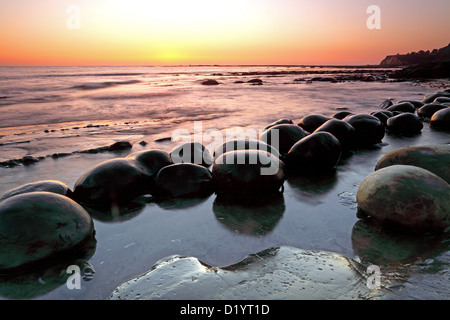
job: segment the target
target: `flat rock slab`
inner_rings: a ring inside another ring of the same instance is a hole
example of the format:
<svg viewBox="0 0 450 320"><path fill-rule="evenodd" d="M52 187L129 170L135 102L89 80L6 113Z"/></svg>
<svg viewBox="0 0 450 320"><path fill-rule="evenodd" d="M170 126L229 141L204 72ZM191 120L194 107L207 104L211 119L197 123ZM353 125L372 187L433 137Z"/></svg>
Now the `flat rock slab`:
<svg viewBox="0 0 450 320"><path fill-rule="evenodd" d="M207 265L194 257L171 256L156 263L151 270L124 283L114 290L109 299L114 300L135 300L140 299L153 300L177 300L181 299L196 300L295 300L320 299L324 300L335 299L372 299L379 298L386 294L387 289L369 289L365 272L366 268L357 262L339 254L322 251L309 251L291 247L276 247L249 256L239 263L227 267L215 268Z"/></svg>

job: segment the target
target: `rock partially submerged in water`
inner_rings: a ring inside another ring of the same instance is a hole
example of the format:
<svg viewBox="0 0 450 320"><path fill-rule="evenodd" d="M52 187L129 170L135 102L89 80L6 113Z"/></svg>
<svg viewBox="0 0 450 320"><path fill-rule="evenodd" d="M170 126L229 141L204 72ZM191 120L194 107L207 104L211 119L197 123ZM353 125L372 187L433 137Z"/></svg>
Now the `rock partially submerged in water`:
<svg viewBox="0 0 450 320"><path fill-rule="evenodd" d="M286 164L289 172L297 173L298 172L308 172L312 170L315 172L328 172L335 169L340 159L342 152L342 147L340 142L335 136L328 132L315 132L300 140L290 149L289 153L285 156L284 161Z"/></svg>
<svg viewBox="0 0 450 320"><path fill-rule="evenodd" d="M355 147L359 147L370 146L381 142L384 137L385 133L385 128L382 122L378 118L368 114L359 114L355 115L352 115L342 119L347 122L354 127L355 131L355 139L354 143Z"/></svg>
<svg viewBox="0 0 450 320"><path fill-rule="evenodd" d="M450 226L450 185L441 178L429 171L419 167L407 165L393 165L378 170L367 176L360 185L357 194L357 200L360 216L368 216L384 224L390 224L420 231L427 230L434 230L443 231Z"/></svg>
<svg viewBox="0 0 450 320"><path fill-rule="evenodd" d="M278 120L274 122L273 122L265 127L264 130L266 130L274 126L281 124L294 124L292 120L290 119L280 119Z"/></svg>
<svg viewBox="0 0 450 320"><path fill-rule="evenodd" d="M80 177L76 182L73 191L72 198L78 202L88 205L109 207L127 203L132 200L141 195L148 193L150 188L149 177L140 167L138 167L133 159L119 158L105 161L95 166Z"/></svg>
<svg viewBox="0 0 450 320"><path fill-rule="evenodd" d="M202 85L219 85L219 82L213 79L207 79L203 81L202 80Z"/></svg>
<svg viewBox="0 0 450 320"><path fill-rule="evenodd" d="M312 251L299 249L291 247L279 247L265 250L256 254L249 255L246 259L236 264L220 268L216 268L206 264L194 257L172 256L159 261L147 272L129 280L116 288L110 296L111 300L171 300L175 299L198 300L316 300L323 300L372 299L381 297L388 292L382 287L378 290L372 290L368 288L365 270L363 266L356 261L339 254L325 251Z"/></svg>
<svg viewBox="0 0 450 320"><path fill-rule="evenodd" d="M211 173L208 169L200 165L189 163L179 163L163 167L158 173L155 180L155 196L160 199L173 198L198 197L199 198L211 195L214 191L214 186Z"/></svg>
<svg viewBox="0 0 450 320"><path fill-rule="evenodd" d="M32 192L37 192L42 191L54 193L59 194L66 196L70 196L71 192L70 188L64 183L59 181L53 180L43 180L29 183L19 186L4 193L0 197L0 202L10 197L20 194Z"/></svg>
<svg viewBox="0 0 450 320"><path fill-rule="evenodd" d="M218 195L228 198L233 198L245 200L257 199L263 197L267 197L278 194L286 178L285 165L279 158L265 151L253 150L239 150L225 153L218 158L215 162L212 169L212 173Z"/></svg>
<svg viewBox="0 0 450 320"><path fill-rule="evenodd" d="M309 132L313 132L320 126L330 119L331 118L318 114L312 114L314 115L309 115L302 118L298 123L298 125L306 131Z"/></svg>
<svg viewBox="0 0 450 320"><path fill-rule="evenodd" d="M430 120L430 126L433 128L440 130L446 131L450 131L450 108L445 108L434 113Z"/></svg>
<svg viewBox="0 0 450 320"><path fill-rule="evenodd" d="M139 151L131 154L126 157L126 159L131 159L135 161L137 166L141 167L150 178L154 178L159 171L159 170L168 165L172 164L172 162L169 153L162 150L154 149Z"/></svg>
<svg viewBox="0 0 450 320"><path fill-rule="evenodd" d="M421 120L415 115L411 113L403 113L392 117L387 120L386 124L386 128L389 132L402 135L409 136L415 135L420 133L423 128L423 124Z"/></svg>
<svg viewBox="0 0 450 320"><path fill-rule="evenodd" d="M417 110L418 115L422 118L429 119L433 116L433 114L442 109L448 108L448 107L438 103L429 103L431 104L426 104Z"/></svg>
<svg viewBox="0 0 450 320"><path fill-rule="evenodd" d="M391 107L387 108L387 111L395 112L396 111L403 112L414 113L416 108L415 107L412 103L408 102L404 102L389 106Z"/></svg>
<svg viewBox="0 0 450 320"><path fill-rule="evenodd" d="M216 159L226 152L241 150L259 150L268 152L279 158L280 154L278 150L274 147L260 140L248 139L236 139L232 140L228 140L220 146L215 149L213 154L213 158Z"/></svg>
<svg viewBox="0 0 450 320"><path fill-rule="evenodd" d="M440 144L437 145L406 147L394 150L388 153L380 159L376 165L375 170L378 170L393 165L408 165L420 167L429 171L435 174L450 184L450 144Z"/></svg>
<svg viewBox="0 0 450 320"><path fill-rule="evenodd" d="M213 159L208 149L207 149L199 142L192 142L188 143L185 143L178 146L173 149L170 153L170 158L174 164L179 163L191 163L201 165L207 167L213 164Z"/></svg>
<svg viewBox="0 0 450 320"><path fill-rule="evenodd" d="M306 136L308 134L302 128L296 125L292 124L280 124L272 127L266 130L259 136L259 140L260 140L276 148L282 155L287 154L291 147L298 141Z"/></svg>
<svg viewBox="0 0 450 320"><path fill-rule="evenodd" d="M354 127L347 122L342 120L334 119L330 119L314 131L314 133L319 132L329 132L338 139L342 147L342 151L349 151L355 139L355 131Z"/></svg>
<svg viewBox="0 0 450 320"><path fill-rule="evenodd" d="M77 203L65 196L49 192L31 192L13 196L0 203L0 272L12 272L27 269L38 263L74 248L91 238L94 234L93 222L91 216Z"/></svg>

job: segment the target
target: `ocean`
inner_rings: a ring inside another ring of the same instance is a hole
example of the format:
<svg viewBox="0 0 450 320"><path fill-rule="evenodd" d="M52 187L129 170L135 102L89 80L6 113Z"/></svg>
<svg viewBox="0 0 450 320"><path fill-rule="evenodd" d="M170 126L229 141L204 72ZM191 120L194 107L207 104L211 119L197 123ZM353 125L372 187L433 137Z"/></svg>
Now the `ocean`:
<svg viewBox="0 0 450 320"><path fill-rule="evenodd" d="M298 121L309 114L320 114L330 117L339 112L366 113L380 110L380 105L385 99L402 100L421 100L424 96L449 87L448 81L390 81L388 76L392 69L364 66L106 66L102 67L0 67L0 194L25 183L47 179L62 181L72 188L77 179L90 168L105 160L126 156L132 152L149 149L171 150L176 144L172 139L176 131L194 135L199 129L205 138L208 131L224 132L231 128L259 131L270 123L282 118ZM44 272L21 280L23 284L4 277L0 279L0 298L8 299L107 299L115 287L132 277L149 270L156 261L173 254L192 255L213 266L221 267L239 262L248 255L275 246L292 246L304 249L333 251L361 261L366 258L354 248L354 227L357 223L355 194L362 179L374 170L375 163L386 153L399 147L450 142L450 134L431 130L425 122L421 135L406 138L386 135L382 143L372 149L359 151L339 166L334 176L316 180L286 182L283 199L268 210L276 214L267 221L259 221L258 215L264 208L242 220L233 217L232 212L240 209L224 207L215 201L214 195L198 203L158 204L151 202L132 213L111 221L94 216L97 244L88 262L95 271L94 277L83 282L80 290L69 290L61 276L61 270ZM394 299L435 299L448 298L450 252L447 247L427 251L413 239L404 240L398 254L406 254L405 260L395 257L385 263L404 278L403 285L395 292ZM133 146L129 149L110 152L100 148L119 141L129 141ZM416 264L417 270L400 271L395 267ZM399 239L381 239L379 244L395 245ZM202 85L206 79L217 80L217 85ZM25 157L36 159L30 165L20 161Z"/></svg>

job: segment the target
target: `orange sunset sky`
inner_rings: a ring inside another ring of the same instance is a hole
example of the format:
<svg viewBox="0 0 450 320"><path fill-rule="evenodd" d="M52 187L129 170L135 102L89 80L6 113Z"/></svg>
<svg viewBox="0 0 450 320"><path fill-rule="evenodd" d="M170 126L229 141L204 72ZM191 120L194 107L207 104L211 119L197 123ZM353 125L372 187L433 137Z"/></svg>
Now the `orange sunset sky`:
<svg viewBox="0 0 450 320"><path fill-rule="evenodd" d="M450 0L341 0L219 0L14 0L0 0L0 65L152 65L187 64L378 64L386 55L445 47L450 41ZM365 12L370 5L378 5L381 10L381 29L370 30L365 23L371 14ZM74 18L74 12L67 9L74 5L80 10L78 16L79 28L68 28L68 20Z"/></svg>

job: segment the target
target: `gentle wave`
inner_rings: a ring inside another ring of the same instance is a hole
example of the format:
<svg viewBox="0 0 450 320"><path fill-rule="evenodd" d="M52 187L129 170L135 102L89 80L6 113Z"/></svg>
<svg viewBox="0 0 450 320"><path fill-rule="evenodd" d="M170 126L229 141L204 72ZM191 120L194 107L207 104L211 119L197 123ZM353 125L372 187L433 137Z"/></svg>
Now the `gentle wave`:
<svg viewBox="0 0 450 320"><path fill-rule="evenodd" d="M87 83L79 85L73 86L72 89L88 90L92 90L105 88L115 86L121 85L132 84L140 83L142 81L138 80L129 80L125 81L111 81L103 82Z"/></svg>

